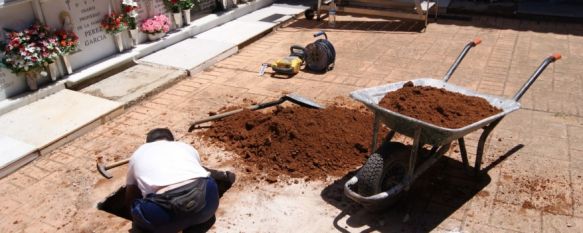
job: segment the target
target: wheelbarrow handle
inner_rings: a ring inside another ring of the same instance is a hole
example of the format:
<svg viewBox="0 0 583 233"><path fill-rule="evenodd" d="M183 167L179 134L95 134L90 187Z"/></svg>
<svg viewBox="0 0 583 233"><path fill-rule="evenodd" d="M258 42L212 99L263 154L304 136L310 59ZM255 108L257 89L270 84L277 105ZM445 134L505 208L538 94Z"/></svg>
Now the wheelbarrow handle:
<svg viewBox="0 0 583 233"><path fill-rule="evenodd" d="M531 76L516 93L512 99L518 102L521 98L540 75L546 68L549 64L554 62L558 60L562 57L560 53L556 53L546 58L537 69Z"/></svg>
<svg viewBox="0 0 583 233"><path fill-rule="evenodd" d="M455 61L444 76L443 79L444 82L448 82L452 75L459 65L466 55L470 49L480 44L482 40L478 37L475 38L475 39L467 44L462 51Z"/></svg>
<svg viewBox="0 0 583 233"><path fill-rule="evenodd" d="M280 98L280 99L268 102L250 106L246 108L243 108L230 111L219 114L197 121L193 122L187 131L191 132L197 127L195 126L208 122L213 121L239 113L245 110L246 109L253 111L254 110L265 108L273 106L280 104L286 100L284 98Z"/></svg>

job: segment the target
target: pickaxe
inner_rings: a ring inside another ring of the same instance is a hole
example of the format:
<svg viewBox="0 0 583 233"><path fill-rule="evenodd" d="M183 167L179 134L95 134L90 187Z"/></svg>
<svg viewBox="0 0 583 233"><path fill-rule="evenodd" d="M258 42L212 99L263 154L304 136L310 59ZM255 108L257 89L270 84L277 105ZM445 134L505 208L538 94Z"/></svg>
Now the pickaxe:
<svg viewBox="0 0 583 233"><path fill-rule="evenodd" d="M124 159L113 163L108 165L106 165L103 163L103 159L101 157L97 159L97 161L96 166L99 173L103 176L108 179L111 179L113 176L107 171L109 170L116 167L123 165L128 163L130 159Z"/></svg>

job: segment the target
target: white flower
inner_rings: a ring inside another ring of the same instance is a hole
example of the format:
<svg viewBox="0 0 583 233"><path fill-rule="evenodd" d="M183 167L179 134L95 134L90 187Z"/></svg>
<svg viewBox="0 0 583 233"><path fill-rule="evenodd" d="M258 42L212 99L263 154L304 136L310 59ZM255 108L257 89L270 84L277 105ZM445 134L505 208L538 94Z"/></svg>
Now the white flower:
<svg viewBox="0 0 583 233"><path fill-rule="evenodd" d="M137 2L136 2L133 0L123 0L122 3L123 4L125 5L137 7L138 6Z"/></svg>

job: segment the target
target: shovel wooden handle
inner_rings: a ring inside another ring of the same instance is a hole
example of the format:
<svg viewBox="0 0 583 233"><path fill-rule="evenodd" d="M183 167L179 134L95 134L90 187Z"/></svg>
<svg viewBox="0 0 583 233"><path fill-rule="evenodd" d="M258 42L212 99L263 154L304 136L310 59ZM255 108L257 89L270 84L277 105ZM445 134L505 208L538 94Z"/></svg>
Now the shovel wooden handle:
<svg viewBox="0 0 583 233"><path fill-rule="evenodd" d="M273 101L268 102L250 106L246 108L239 109L226 112L209 117L205 119L199 120L192 123L188 130L190 132L191 132L195 129L197 125L208 122L213 121L239 113L245 110L246 109L253 111L255 110L273 106L283 103L286 99L284 98L280 98L280 99Z"/></svg>

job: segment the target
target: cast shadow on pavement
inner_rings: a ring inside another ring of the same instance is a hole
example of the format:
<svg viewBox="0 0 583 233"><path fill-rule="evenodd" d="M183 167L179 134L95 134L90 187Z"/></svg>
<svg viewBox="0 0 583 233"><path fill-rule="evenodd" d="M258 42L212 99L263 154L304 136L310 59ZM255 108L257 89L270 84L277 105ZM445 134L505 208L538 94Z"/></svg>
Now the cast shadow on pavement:
<svg viewBox="0 0 583 233"><path fill-rule="evenodd" d="M518 31L527 31L579 36L583 35L583 25L577 21L560 19L550 19L542 17L528 18L513 18L497 16L458 14L447 14L438 16L437 22L431 14L427 26L430 30L431 26L436 24L443 25L469 26L474 27L492 29L508 29ZM373 32L405 32L416 33L423 32L424 28L424 22L422 21L393 19L373 16L363 16L354 14L350 14L354 18L350 20L337 19L335 27L329 27L327 18L325 17L320 20L309 20L303 17L284 27L290 28L317 29L342 30L351 30ZM359 17L363 17L363 20L359 20ZM349 14L338 14L340 16Z"/></svg>
<svg viewBox="0 0 583 233"><path fill-rule="evenodd" d="M529 19L523 19L502 17L473 15L447 15L440 18L439 17L437 22L430 21L429 27L433 24L446 25L467 26L487 29L510 30L521 32L529 32L548 33L568 35L581 36L583 35L583 27L581 23L579 23L568 21L555 20Z"/></svg>
<svg viewBox="0 0 583 233"><path fill-rule="evenodd" d="M420 21L405 20L378 18L379 20L370 21L370 20L350 20L338 20L333 28L328 26L326 17L321 20L309 20L305 18L301 18L285 26L287 28L317 29L345 30L349 30L373 32L403 32L418 33L423 31L424 27L424 22ZM338 15L344 15L343 13Z"/></svg>
<svg viewBox="0 0 583 233"><path fill-rule="evenodd" d="M344 195L344 184L358 172L353 171L329 185L321 192L321 197L328 203L343 211L334 218L334 227L341 232L370 232L374 231L385 232L429 232L436 228L447 219L454 219L454 222L458 222L461 214L458 210L476 195L480 196L495 195L482 190L492 181L487 172L524 146L518 145L484 168L483 172L479 179L465 171L461 162L446 156L442 158L413 183L409 192L404 195L393 205L382 211L370 212Z"/></svg>

